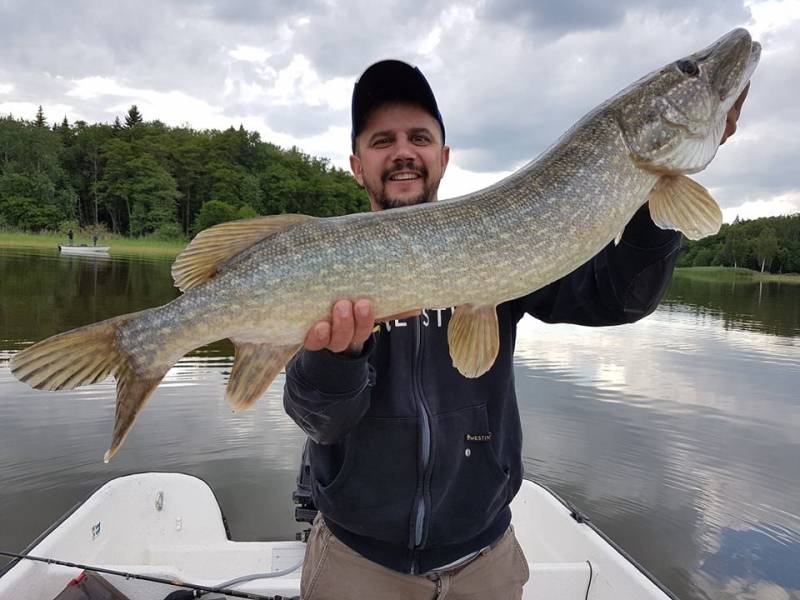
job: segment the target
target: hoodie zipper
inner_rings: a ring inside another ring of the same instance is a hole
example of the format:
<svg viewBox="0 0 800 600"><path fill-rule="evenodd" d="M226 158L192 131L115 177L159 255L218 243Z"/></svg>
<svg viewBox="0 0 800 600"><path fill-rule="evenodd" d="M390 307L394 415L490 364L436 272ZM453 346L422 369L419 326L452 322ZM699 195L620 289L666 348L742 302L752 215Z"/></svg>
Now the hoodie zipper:
<svg viewBox="0 0 800 600"><path fill-rule="evenodd" d="M422 484L419 488L419 492L415 500L416 514L413 543L414 551L414 557L411 568L411 573L415 574L419 570L418 559L418 550L422 543L425 520L427 510L424 490L430 461L431 445L431 436L430 421L427 407L425 403L421 382L422 354L422 329L421 322L417 318L415 331L416 337L413 378L413 387L416 403L421 416L421 423L422 427L421 438Z"/></svg>

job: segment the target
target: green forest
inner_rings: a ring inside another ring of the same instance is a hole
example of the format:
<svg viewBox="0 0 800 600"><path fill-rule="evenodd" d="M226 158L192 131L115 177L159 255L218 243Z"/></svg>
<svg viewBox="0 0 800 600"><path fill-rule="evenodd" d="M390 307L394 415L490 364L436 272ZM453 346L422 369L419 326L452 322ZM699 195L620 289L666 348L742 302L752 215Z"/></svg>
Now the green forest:
<svg viewBox="0 0 800 600"><path fill-rule="evenodd" d="M307 155L296 148L284 149L260 139L259 133L237 128L198 131L187 127L170 127L159 121L146 122L135 105L112 124L89 124L84 121L49 123L40 106L34 120L0 117L0 230L36 231L103 233L168 240L185 239L210 226L238 218L285 213L333 216L369 210L367 197L348 172L331 166L328 160ZM677 266L731 266L778 273L800 272L800 214L784 217L771 217L723 225L719 234L694 242L687 240Z"/></svg>
<svg viewBox="0 0 800 600"><path fill-rule="evenodd" d="M31 231L84 231L171 240L188 237L211 225L238 218L285 213L302 213L317 216L332 216L369 210L367 197L348 172L331 166L328 160L312 157L295 148L285 149L261 140L258 133L238 128L199 131L186 127L170 127L159 121L147 122L134 104L121 121L118 117L113 124L89 124L83 121L50 123L40 107L33 121L0 116L0 229Z"/></svg>
<svg viewBox="0 0 800 600"><path fill-rule="evenodd" d="M730 224L723 224L718 234L696 241L685 240L683 252L679 258L677 266L681 267L714 266L741 267L759 271L775 273L800 273L800 213L789 216L768 217L751 220L742 220L736 219Z"/></svg>

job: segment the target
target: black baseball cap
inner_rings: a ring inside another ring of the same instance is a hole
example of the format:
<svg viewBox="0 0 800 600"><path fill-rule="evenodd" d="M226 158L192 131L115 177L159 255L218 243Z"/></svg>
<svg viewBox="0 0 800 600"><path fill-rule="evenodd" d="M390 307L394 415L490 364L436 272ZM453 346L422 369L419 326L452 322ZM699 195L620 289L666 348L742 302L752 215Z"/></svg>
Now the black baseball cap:
<svg viewBox="0 0 800 600"><path fill-rule="evenodd" d="M382 60L368 67L354 85L351 110L352 116L351 145L355 153L356 139L364 127L371 112L380 105L392 102L407 102L419 105L433 116L440 125L444 143L445 127L433 91L422 73L418 68L398 60Z"/></svg>

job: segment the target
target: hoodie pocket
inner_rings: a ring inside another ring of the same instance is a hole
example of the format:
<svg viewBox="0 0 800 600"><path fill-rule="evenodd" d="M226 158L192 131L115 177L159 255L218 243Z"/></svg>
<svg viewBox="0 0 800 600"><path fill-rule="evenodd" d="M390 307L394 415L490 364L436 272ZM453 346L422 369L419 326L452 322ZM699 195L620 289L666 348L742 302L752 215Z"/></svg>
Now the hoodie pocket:
<svg viewBox="0 0 800 600"><path fill-rule="evenodd" d="M431 516L426 546L450 545L464 542L478 535L491 523L506 504L509 479L509 467L499 464L495 451L497 441L488 427L488 418L485 405L479 405L436 416L436 431L434 463L430 482Z"/></svg>
<svg viewBox="0 0 800 600"><path fill-rule="evenodd" d="M410 513L413 506L417 479L418 425L416 418L366 418L347 436L345 456L339 471L325 486L323 473L315 473L315 501L318 508L325 516L355 534L367 536L395 544L407 544L409 533ZM316 453L330 451L324 446L316 446ZM312 455L312 472L315 461Z"/></svg>

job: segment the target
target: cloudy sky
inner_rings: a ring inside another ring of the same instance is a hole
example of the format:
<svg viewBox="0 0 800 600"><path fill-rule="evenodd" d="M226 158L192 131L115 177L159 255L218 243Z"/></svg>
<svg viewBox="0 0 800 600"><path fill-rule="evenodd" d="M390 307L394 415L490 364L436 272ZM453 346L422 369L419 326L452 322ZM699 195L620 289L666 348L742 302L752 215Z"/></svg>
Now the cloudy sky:
<svg viewBox="0 0 800 600"><path fill-rule="evenodd" d="M496 181L536 156L585 112L647 72L701 48L734 27L745 26L765 47L736 136L723 146L713 164L696 178L709 188L722 205L726 220L800 212L800 102L800 0L607 0L563 0L534 3L528 0L452 0L421 3L329 0L234 0L213 2L200 0L77 1L0 0L0 113L32 119L41 103L50 122L63 119L110 122L136 103L146 118L203 129L243 125L279 146L295 145L346 169L349 149L349 101L354 79L374 60L397 57L419 66L431 82L442 110L452 151L451 164L439 193L444 198L475 190Z"/></svg>

